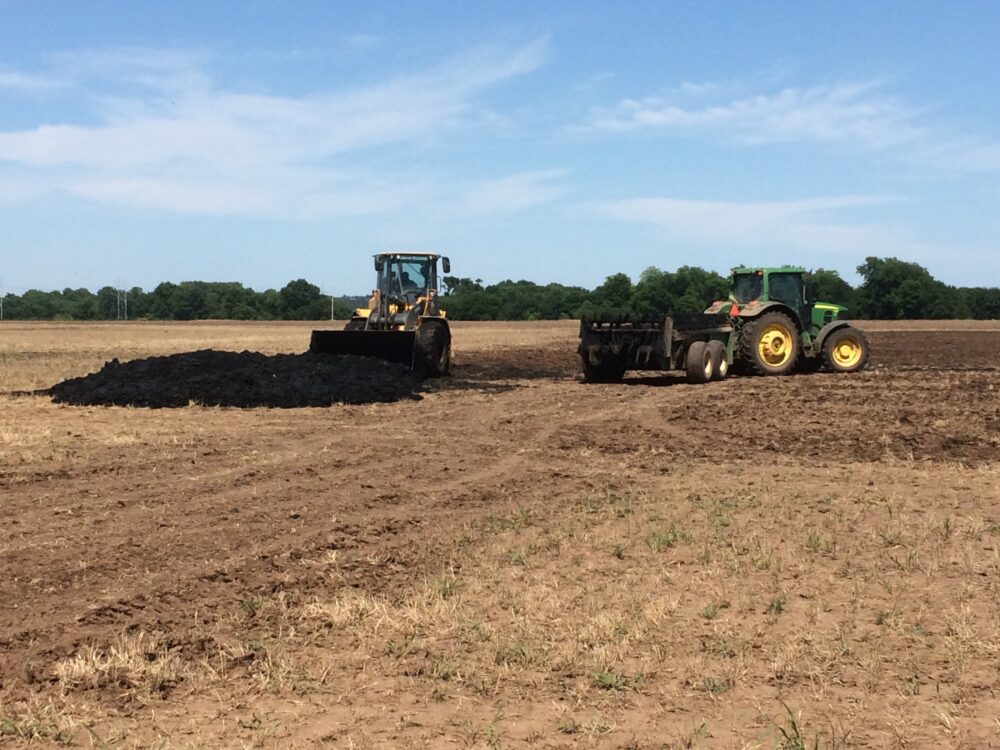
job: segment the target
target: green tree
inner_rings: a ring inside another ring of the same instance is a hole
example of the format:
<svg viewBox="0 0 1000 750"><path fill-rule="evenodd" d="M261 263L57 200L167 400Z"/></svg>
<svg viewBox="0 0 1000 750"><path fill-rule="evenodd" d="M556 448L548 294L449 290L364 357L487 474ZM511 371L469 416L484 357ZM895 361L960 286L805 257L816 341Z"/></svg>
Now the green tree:
<svg viewBox="0 0 1000 750"><path fill-rule="evenodd" d="M95 315L97 319L106 320L116 320L119 314L119 295L118 290L110 286L104 286L98 290L96 294L95 307Z"/></svg>
<svg viewBox="0 0 1000 750"><path fill-rule="evenodd" d="M673 309L675 300L672 274L651 266L645 269L641 274L632 291L630 305L638 314L646 316L653 315L662 315Z"/></svg>
<svg viewBox="0 0 1000 750"><path fill-rule="evenodd" d="M959 296L954 289L933 278L927 270L915 263L906 262L893 258L882 259L870 256L857 270L864 280L857 293L859 313L868 318L883 319L952 318L958 311Z"/></svg>
<svg viewBox="0 0 1000 750"><path fill-rule="evenodd" d="M1000 319L1000 289L977 287L975 288L965 288L958 290L962 298L963 309L967 311L968 316L975 319L995 320Z"/></svg>
<svg viewBox="0 0 1000 750"><path fill-rule="evenodd" d="M286 320L315 320L329 317L329 298L322 295L320 288L304 279L298 279L290 282L278 292L279 306L279 316Z"/></svg>
<svg viewBox="0 0 1000 750"><path fill-rule="evenodd" d="M631 279L625 273L616 273L606 278L605 282L592 291L591 300L597 305L612 308L626 308L631 297L632 287Z"/></svg>
<svg viewBox="0 0 1000 750"><path fill-rule="evenodd" d="M681 266L676 272L673 279L675 299L674 311L685 313L697 313L702 312L714 301L727 298L729 291L729 280L715 272L692 266Z"/></svg>

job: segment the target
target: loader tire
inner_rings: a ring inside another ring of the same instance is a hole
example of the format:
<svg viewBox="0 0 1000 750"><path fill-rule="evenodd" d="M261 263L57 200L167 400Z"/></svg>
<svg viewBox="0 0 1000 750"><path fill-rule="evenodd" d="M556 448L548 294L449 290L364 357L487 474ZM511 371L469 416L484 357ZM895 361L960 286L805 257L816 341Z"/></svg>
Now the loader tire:
<svg viewBox="0 0 1000 750"><path fill-rule="evenodd" d="M713 360L713 379L718 380L724 380L728 376L729 370L729 363L726 348L721 341L715 340L708 341L708 348Z"/></svg>
<svg viewBox="0 0 1000 750"><path fill-rule="evenodd" d="M415 362L416 368L424 377L437 377L449 375L450 369L450 338L446 329L441 323L428 321L421 324L416 330L416 343Z"/></svg>
<svg viewBox="0 0 1000 750"><path fill-rule="evenodd" d="M869 356L869 343L864 333L859 329L851 327L846 327L833 331L823 343L823 361L831 371L839 373L848 373L860 371L866 366Z"/></svg>
<svg viewBox="0 0 1000 750"><path fill-rule="evenodd" d="M694 341L688 348L686 356L686 367L687 379L689 383L705 383L711 380L715 374L714 358L710 349L705 341Z"/></svg>
<svg viewBox="0 0 1000 750"><path fill-rule="evenodd" d="M797 327L790 317L780 312L768 312L743 324L739 341L741 363L748 373L762 375L788 375L794 370L800 353L799 333Z"/></svg>
<svg viewBox="0 0 1000 750"><path fill-rule="evenodd" d="M362 331L366 329L367 325L367 320L363 318L353 318L349 321L348 321L344 328L345 331Z"/></svg>
<svg viewBox="0 0 1000 750"><path fill-rule="evenodd" d="M613 383L621 381L625 373L626 367L618 363L602 363L599 365L592 364L584 357L583 366L584 380L589 383Z"/></svg>

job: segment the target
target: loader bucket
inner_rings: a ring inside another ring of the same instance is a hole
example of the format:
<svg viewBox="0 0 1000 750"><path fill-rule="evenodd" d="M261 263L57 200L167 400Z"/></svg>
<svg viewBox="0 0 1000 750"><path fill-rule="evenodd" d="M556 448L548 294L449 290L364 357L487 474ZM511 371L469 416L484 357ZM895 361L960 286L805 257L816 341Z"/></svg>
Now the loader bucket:
<svg viewBox="0 0 1000 750"><path fill-rule="evenodd" d="M350 355L379 358L387 361L404 364L409 368L413 368L416 337L415 331L345 331L313 330L310 343L310 352L344 355Z"/></svg>

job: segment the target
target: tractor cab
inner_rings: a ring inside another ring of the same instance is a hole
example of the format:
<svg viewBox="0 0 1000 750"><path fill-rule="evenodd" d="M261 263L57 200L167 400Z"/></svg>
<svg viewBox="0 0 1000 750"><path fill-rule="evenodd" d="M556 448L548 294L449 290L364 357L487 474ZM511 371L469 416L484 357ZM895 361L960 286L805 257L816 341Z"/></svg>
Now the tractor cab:
<svg viewBox="0 0 1000 750"><path fill-rule="evenodd" d="M817 331L826 325L839 319L848 310L844 306L817 301L808 274L804 268L791 266L768 268L737 267L732 270L731 303L735 303L739 316L753 316L770 303L780 303L796 318L801 330ZM713 307L723 308L727 302L716 302Z"/></svg>

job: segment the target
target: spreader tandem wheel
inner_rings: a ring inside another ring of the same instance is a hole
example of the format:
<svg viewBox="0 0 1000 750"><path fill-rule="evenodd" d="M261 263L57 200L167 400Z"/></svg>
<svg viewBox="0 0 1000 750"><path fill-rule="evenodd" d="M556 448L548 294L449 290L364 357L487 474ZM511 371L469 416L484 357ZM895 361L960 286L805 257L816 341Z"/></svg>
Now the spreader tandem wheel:
<svg viewBox="0 0 1000 750"><path fill-rule="evenodd" d="M686 371L688 383L705 383L711 381L715 372L713 353L705 341L695 341L689 345L686 357Z"/></svg>
<svg viewBox="0 0 1000 750"><path fill-rule="evenodd" d="M725 345L720 341L714 339L708 342L708 349L711 354L713 361L714 372L713 377L716 380L723 380L727 378L729 371L729 364L728 357Z"/></svg>

